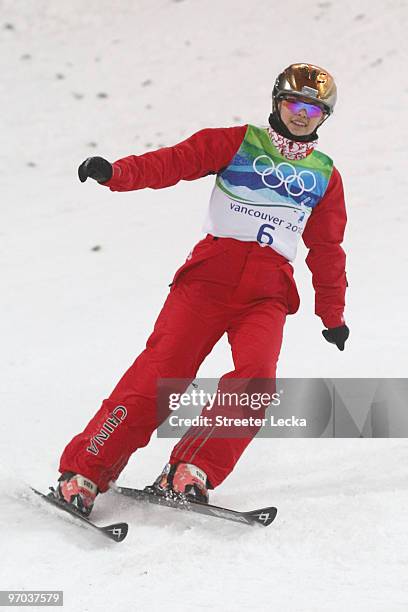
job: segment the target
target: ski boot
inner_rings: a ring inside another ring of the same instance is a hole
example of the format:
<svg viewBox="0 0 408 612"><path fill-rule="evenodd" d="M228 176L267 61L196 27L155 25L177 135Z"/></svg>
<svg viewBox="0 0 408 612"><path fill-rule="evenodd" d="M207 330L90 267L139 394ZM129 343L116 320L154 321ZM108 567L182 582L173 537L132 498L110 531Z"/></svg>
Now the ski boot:
<svg viewBox="0 0 408 612"><path fill-rule="evenodd" d="M168 463L151 487L146 487L146 490L162 496L169 497L183 501L195 501L207 504L209 500L208 490L207 475L199 468L193 464L183 463L172 464Z"/></svg>
<svg viewBox="0 0 408 612"><path fill-rule="evenodd" d="M58 480L58 485L57 489L51 489L53 495L58 499L72 506L83 516L88 517L92 510L95 499L98 493L97 485L88 479L78 474L71 472L64 472Z"/></svg>

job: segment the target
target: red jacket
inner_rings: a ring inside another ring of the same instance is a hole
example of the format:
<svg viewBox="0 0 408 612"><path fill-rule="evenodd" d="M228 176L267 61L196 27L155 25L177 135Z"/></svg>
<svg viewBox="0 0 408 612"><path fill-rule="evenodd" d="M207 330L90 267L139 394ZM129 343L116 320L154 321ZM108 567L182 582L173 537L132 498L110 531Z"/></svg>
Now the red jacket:
<svg viewBox="0 0 408 612"><path fill-rule="evenodd" d="M194 180L210 174L215 174L228 165L238 150L245 136L247 125L237 127L203 129L177 145L164 148L138 156L128 156L113 163L113 177L105 184L113 191L126 191L147 188L159 189L174 185L181 180ZM342 182L339 172L334 167L325 195L313 211L303 233L303 240L309 251L306 261L312 273L314 287L316 296L315 311L326 327L337 327L344 323L343 315L345 302L345 292L347 284L345 272L345 253L341 247L346 223L346 215Z"/></svg>

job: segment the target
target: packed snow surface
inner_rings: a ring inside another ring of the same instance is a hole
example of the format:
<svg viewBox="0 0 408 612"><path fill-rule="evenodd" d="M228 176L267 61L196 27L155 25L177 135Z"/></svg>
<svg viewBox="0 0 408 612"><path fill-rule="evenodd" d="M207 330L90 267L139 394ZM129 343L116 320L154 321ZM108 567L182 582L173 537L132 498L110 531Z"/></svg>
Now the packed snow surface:
<svg viewBox="0 0 408 612"><path fill-rule="evenodd" d="M405 440L257 439L248 449L232 475L212 495L212 503L247 510L272 504L280 509L275 523L267 529L252 528L157 507L138 505L111 492L99 498L93 516L101 525L126 519L130 525L129 537L118 546L79 526L29 493L28 484L44 490L56 480L60 450L86 423L142 348L163 302L173 273L202 234L201 228L214 177L165 189L114 194L90 181L83 185L76 178L76 167L86 157L99 154L111 160L176 143L203 127L267 123L274 77L285 65L304 60L327 67L336 77L340 97L333 117L322 127L319 148L331 156L343 176L349 215L346 243L349 286L346 318L352 333L343 353L323 341L320 321L313 314L313 291L301 248L296 265L296 278L302 299L300 313L288 319L279 366L280 377L405 377L407 368L407 177L404 139L408 86L406 73L408 10L407 1L268 2L175 0L97 0L61 2L1 0L0 5L0 44L2 117L0 262L2 279L0 331L1 343L0 519L2 524L0 589L64 590L64 609L77 612L145 610L272 610L294 612L344 611L391 612L408 610L407 464L408 446ZM149 446L136 454L119 480L123 485L140 486L151 482L167 459L173 441L154 438ZM217 377L232 368L227 342L222 340L200 369L201 377Z"/></svg>

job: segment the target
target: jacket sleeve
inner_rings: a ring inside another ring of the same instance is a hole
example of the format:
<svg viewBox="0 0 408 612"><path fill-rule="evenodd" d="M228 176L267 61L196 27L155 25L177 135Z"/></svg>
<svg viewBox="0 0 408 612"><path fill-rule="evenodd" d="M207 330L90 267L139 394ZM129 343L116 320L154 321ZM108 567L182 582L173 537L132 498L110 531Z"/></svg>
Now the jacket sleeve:
<svg viewBox="0 0 408 612"><path fill-rule="evenodd" d="M345 293L347 285L345 268L346 256L341 246L347 221L342 180L339 172L334 167L325 195L313 211L304 231L303 236L304 243L309 250L306 262L312 273L312 280L315 291L315 313L320 317L327 328L331 328L343 325L344 321Z"/></svg>
<svg viewBox="0 0 408 612"><path fill-rule="evenodd" d="M247 125L238 127L224 128L210 128L201 130L185 140L171 147L167 147L138 156L133 155L120 159L113 164L113 177L103 185L107 185L112 191L127 191L148 188L158 189L172 186L182 180L194 180L210 174L215 174L229 163L239 148L245 136Z"/></svg>

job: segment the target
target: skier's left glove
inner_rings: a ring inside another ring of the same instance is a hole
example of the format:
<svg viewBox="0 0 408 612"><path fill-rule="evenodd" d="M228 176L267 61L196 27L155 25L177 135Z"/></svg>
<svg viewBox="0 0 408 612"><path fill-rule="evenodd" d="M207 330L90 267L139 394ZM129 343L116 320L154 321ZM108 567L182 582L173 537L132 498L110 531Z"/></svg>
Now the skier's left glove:
<svg viewBox="0 0 408 612"><path fill-rule="evenodd" d="M326 329L323 330L322 333L325 339L330 343L335 344L340 351L344 350L345 343L348 338L350 333L349 329L346 324L338 327Z"/></svg>
<svg viewBox="0 0 408 612"><path fill-rule="evenodd" d="M78 168L78 177L81 182L85 182L89 176L90 177L100 183L104 183L111 179L113 174L112 166L109 161L101 157L90 157L85 160Z"/></svg>

